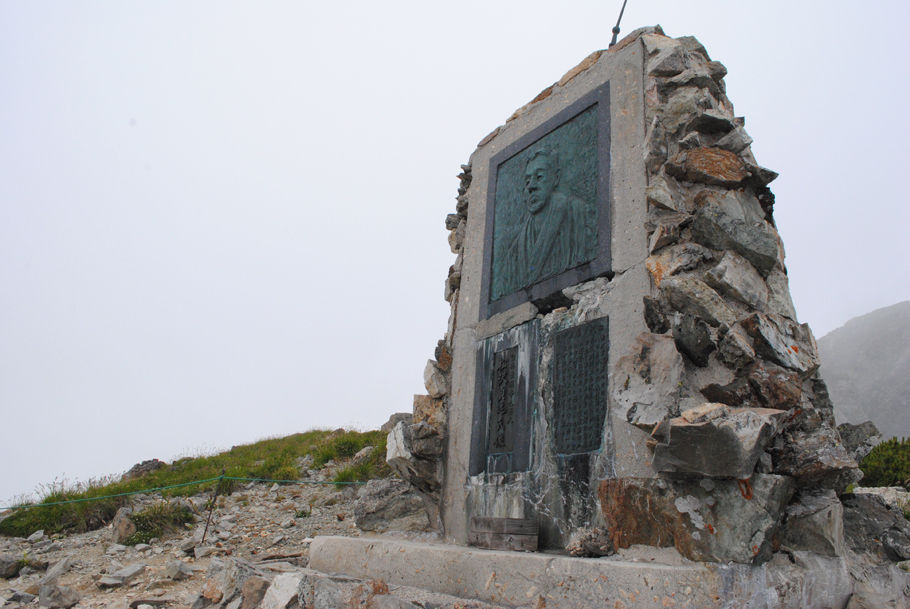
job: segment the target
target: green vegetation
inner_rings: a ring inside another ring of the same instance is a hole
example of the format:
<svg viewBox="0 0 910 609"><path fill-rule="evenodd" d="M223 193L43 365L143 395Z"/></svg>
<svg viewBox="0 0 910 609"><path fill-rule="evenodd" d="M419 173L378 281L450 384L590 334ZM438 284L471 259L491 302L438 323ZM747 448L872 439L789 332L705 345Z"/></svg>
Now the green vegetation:
<svg viewBox="0 0 910 609"><path fill-rule="evenodd" d="M141 511L131 515L130 518L137 527L137 531L124 541L124 545L135 545L141 543L147 543L154 538L161 538L164 534L178 530L186 524L193 522L194 518L193 512L185 505L177 502L161 501Z"/></svg>
<svg viewBox="0 0 910 609"><path fill-rule="evenodd" d="M79 503L19 509L0 522L0 535L25 537L42 528L49 534L82 532L98 528L110 522L119 507L129 503L129 495L88 501L97 497L126 494L147 489L171 487L196 481L218 478L222 473L227 477L293 481L300 477L296 462L298 458L308 455L313 457L313 467L321 467L328 462L349 458L368 445L377 446L367 466L350 473L340 472L352 480L363 480L392 474L384 462L386 434L377 430L365 432L335 430L313 430L284 437L268 439L246 445L237 446L215 455L180 459L167 466L135 479L119 481L104 480L83 484L56 483L43 493L38 504L48 504L79 499ZM214 491L217 484L219 495L230 494L238 484L230 479L161 490L163 496L185 496Z"/></svg>
<svg viewBox="0 0 910 609"><path fill-rule="evenodd" d="M335 476L333 481L337 483L345 483L359 481L366 481L379 478L386 478L392 476L392 472L385 460L387 435L382 434L382 437L377 439L376 444L369 444L375 447L367 460L359 464L346 467L340 470Z"/></svg>
<svg viewBox="0 0 910 609"><path fill-rule="evenodd" d="M865 475L861 482L862 486L902 486L910 489L910 439L906 438L901 439L893 438L878 445L862 460L860 467Z"/></svg>
<svg viewBox="0 0 910 609"><path fill-rule="evenodd" d="M381 447L384 459L387 435L379 431L371 431L366 433L347 432L329 438L317 447L315 451L311 452L314 458L314 467L321 467L330 461L353 457L359 451L367 446Z"/></svg>
<svg viewBox="0 0 910 609"><path fill-rule="evenodd" d="M118 509L127 503L126 497L119 497L95 500L90 499L111 494L106 490L107 486L93 485L79 486L57 481L44 491L41 503L51 504L63 501L83 499L79 503L18 510L0 522L0 535L26 537L38 530L44 530L48 535L60 533L78 533L99 528L111 520Z"/></svg>

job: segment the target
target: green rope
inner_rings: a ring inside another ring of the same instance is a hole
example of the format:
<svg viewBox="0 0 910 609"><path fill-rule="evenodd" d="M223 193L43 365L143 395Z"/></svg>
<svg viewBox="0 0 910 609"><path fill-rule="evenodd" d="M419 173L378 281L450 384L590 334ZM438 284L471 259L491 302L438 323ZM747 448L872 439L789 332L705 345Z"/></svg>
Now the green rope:
<svg viewBox="0 0 910 609"><path fill-rule="evenodd" d="M251 478L224 476L224 479L228 480L277 483L298 484L327 485L362 485L367 483L363 481L321 481L299 480L279 480L260 478Z"/></svg>
<svg viewBox="0 0 910 609"><path fill-rule="evenodd" d="M224 480L257 482L266 483L327 485L365 485L365 481L340 481L336 482L326 481L296 480L282 480L262 478L253 478L226 476L222 475L217 477L154 488L145 489L95 497L86 497L55 502L5 507L0 507L0 511L26 509L38 507L46 507L94 501L133 495L155 492Z"/></svg>

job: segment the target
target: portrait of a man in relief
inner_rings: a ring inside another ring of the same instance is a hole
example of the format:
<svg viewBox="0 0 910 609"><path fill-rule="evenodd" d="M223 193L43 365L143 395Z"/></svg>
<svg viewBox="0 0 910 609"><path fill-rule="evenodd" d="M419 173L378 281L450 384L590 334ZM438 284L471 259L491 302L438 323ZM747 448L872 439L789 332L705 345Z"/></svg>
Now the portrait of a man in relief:
<svg viewBox="0 0 910 609"><path fill-rule="evenodd" d="M558 154L555 150L542 148L531 152L524 170L524 200L527 212L504 256L504 273L516 279L519 286L525 286L586 261L588 254L588 245L593 239L593 222L586 218L592 206L572 194L560 189L560 172Z"/></svg>
<svg viewBox="0 0 910 609"><path fill-rule="evenodd" d="M597 185L598 181L597 115L595 106L582 112L499 164L496 171L492 267L490 290L490 302L531 286L591 260L597 255L598 241Z"/></svg>

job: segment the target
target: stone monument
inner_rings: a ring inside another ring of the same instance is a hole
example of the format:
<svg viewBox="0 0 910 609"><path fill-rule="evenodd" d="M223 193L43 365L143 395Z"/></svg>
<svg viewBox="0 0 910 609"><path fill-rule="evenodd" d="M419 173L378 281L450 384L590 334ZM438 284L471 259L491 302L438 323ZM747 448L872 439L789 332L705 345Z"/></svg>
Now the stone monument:
<svg viewBox="0 0 910 609"><path fill-rule="evenodd" d="M443 539L453 545L605 555L631 547L673 548L685 559L728 565L728 571L698 571L703 590L723 580L727 591L691 606L710 606L762 590L763 600L748 607L778 606L784 579L800 578L801 591L786 591L793 606L842 606L850 592L838 495L861 475L839 439L811 330L799 322L790 298L783 246L773 220L774 197L767 186L777 175L756 163L744 125L724 91L725 70L694 37L669 38L657 27L634 32L610 50L593 53L483 139L461 172L456 211L445 219L455 259L445 284L445 299L452 305L448 327L425 371L427 395L415 396L413 420L400 422L389 435L388 461L424 495ZM783 551L800 562L802 575L775 579L771 561Z"/></svg>
<svg viewBox="0 0 910 609"><path fill-rule="evenodd" d="M693 38L673 40L653 30L585 60L482 141L463 172L457 211L447 221L456 258L445 289L453 320L426 373L429 395L416 398L416 423L397 430L403 455L410 452L408 438L421 437L410 459L413 480L438 498L440 525L447 540L484 545L491 522L537 532L539 549L562 549L579 530L598 529L615 545L672 545L689 559L753 563L767 560L779 543L783 512L809 494L822 493L832 501L859 474L838 438L811 331L798 321L789 294L782 244L772 218L774 198L767 186L777 175L757 164L748 147L751 142L724 91L725 69ZM429 437L444 438L429 469L419 450Z"/></svg>

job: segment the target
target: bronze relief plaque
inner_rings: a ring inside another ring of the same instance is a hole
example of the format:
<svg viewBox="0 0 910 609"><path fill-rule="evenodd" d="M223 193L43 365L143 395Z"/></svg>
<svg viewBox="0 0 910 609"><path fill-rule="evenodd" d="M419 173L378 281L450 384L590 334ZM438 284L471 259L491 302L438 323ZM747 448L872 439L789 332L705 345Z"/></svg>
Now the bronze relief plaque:
<svg viewBox="0 0 910 609"><path fill-rule="evenodd" d="M529 300L541 300L569 285L609 272L609 87L607 83L556 115L493 157L491 161L491 184L488 194L484 265L483 301L485 317Z"/></svg>

